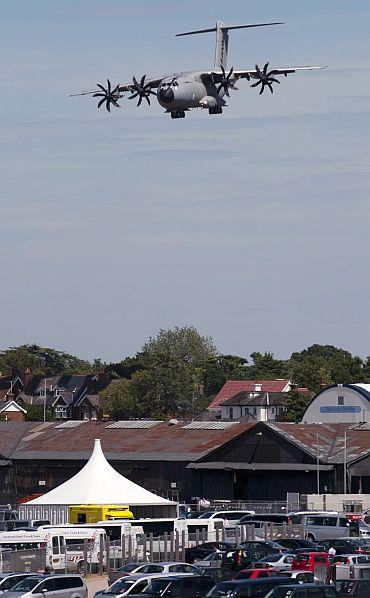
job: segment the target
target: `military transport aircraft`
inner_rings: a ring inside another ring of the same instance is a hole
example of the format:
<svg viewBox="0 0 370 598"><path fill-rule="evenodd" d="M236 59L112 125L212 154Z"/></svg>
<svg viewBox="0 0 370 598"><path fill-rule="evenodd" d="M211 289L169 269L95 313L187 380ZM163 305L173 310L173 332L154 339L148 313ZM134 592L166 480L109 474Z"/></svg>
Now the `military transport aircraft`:
<svg viewBox="0 0 370 598"><path fill-rule="evenodd" d="M184 36L212 32L216 32L216 43L214 69L206 71L199 71L179 72L165 75L155 78L148 78L144 74L139 80L133 77L132 82L112 86L108 78L106 87L97 83L97 90L78 93L73 96L90 94L94 97L99 98L98 109L105 104L106 109L110 112L112 106L119 108L118 100L124 97L123 94L130 93L129 99L138 99L137 106L141 105L143 98L150 106L150 95L156 96L158 102L173 119L184 118L186 112L194 108L208 109L209 114L221 114L227 104L225 99L230 97L229 91L237 90L236 83L239 79L253 80L252 88L260 87L259 95L263 93L266 87L273 93L273 84L281 82L276 78L279 74L286 76L297 71L313 70L325 68L321 66L312 66L276 68L269 68L269 61L260 68L256 63L255 68L243 70L236 70L232 67L227 73L228 42L230 30L277 25L284 24L279 22L228 26L219 20L213 28L177 34L177 36Z"/></svg>

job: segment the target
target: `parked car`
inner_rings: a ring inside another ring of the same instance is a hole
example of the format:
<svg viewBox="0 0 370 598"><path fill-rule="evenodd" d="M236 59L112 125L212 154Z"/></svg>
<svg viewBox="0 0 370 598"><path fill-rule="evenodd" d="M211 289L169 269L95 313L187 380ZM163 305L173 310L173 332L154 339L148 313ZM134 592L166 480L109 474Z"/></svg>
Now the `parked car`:
<svg viewBox="0 0 370 598"><path fill-rule="evenodd" d="M327 513L323 514L307 514L302 516L301 523L304 528L305 538L313 541L322 540L328 538L349 537L350 533L349 527L350 523L345 516L339 514Z"/></svg>
<svg viewBox="0 0 370 598"><path fill-rule="evenodd" d="M265 595L265 598L337 598L337 594L335 590L332 586L328 585L306 584L301 584L293 588L289 586L282 586L275 588Z"/></svg>
<svg viewBox="0 0 370 598"><path fill-rule="evenodd" d="M229 552L233 550L238 546L235 542L225 541L216 541L212 542L208 542L197 545L199 546L194 546L186 548L185 553L185 559L187 563L191 563L202 560L209 555L213 553L218 551L224 553Z"/></svg>
<svg viewBox="0 0 370 598"><path fill-rule="evenodd" d="M302 553L296 554L293 560L291 567L292 570L301 570L310 571L314 572L316 566L321 565L325 565L325 567L329 567L330 561L328 553L324 552L319 553L317 552L308 552L306 553Z"/></svg>
<svg viewBox="0 0 370 598"><path fill-rule="evenodd" d="M347 597L354 598L369 598L370 594L370 580L343 580L335 582L335 587L337 592L337 596L341 598Z"/></svg>
<svg viewBox="0 0 370 598"><path fill-rule="evenodd" d="M284 553L280 554L276 554L268 555L259 560L254 563L254 566L262 565L267 566L276 570L291 569L292 564L294 559L296 555L292 553Z"/></svg>
<svg viewBox="0 0 370 598"><path fill-rule="evenodd" d="M7 531L7 523L18 519L18 512L10 507L0 507L0 531Z"/></svg>
<svg viewBox="0 0 370 598"><path fill-rule="evenodd" d="M152 579L151 581L143 591L142 594L138 594L139 598L147 598L151 596L156 596L158 597L167 596L183 598L193 598L196 596L199 598L205 597L213 586L215 585L213 580L211 577L199 575L186 575L182 576L163 576L159 578ZM130 598L136 596L135 594L131 594Z"/></svg>
<svg viewBox="0 0 370 598"><path fill-rule="evenodd" d="M298 550L309 551L313 552L314 551L319 551L319 552L323 551L323 547L321 545L309 540L297 538L279 538L278 543L285 548L289 550L294 550L294 551Z"/></svg>
<svg viewBox="0 0 370 598"><path fill-rule="evenodd" d="M336 555L343 554L357 554L355 553L365 554L370 553L370 544L358 538L333 538L331 539L323 540L321 543L325 550L329 550L332 546L336 551Z"/></svg>
<svg viewBox="0 0 370 598"><path fill-rule="evenodd" d="M5 521L4 524L7 531L23 530L24 531L35 531L39 527L46 525L50 525L50 520L34 519L15 519L13 520Z"/></svg>
<svg viewBox="0 0 370 598"><path fill-rule="evenodd" d="M181 562L162 562L158 563L132 563L121 567L115 571L110 572L108 581L110 586L117 580L129 575L138 574L170 573L178 573L199 574L199 569L193 565Z"/></svg>
<svg viewBox="0 0 370 598"><path fill-rule="evenodd" d="M277 572L272 569L266 568L253 568L251 569L243 569L236 574L233 578L234 580L245 579L258 579L267 578L272 576L277 575Z"/></svg>
<svg viewBox="0 0 370 598"><path fill-rule="evenodd" d="M248 549L251 553L252 561L257 561L264 557L268 555L275 554L282 554L283 552L287 552L287 550L277 542L271 541L256 540L254 541L246 541L239 544L244 548Z"/></svg>
<svg viewBox="0 0 370 598"><path fill-rule="evenodd" d="M341 563L342 564L355 565L370 564L370 554L359 554L361 555L353 554L340 554L333 557L332 560L333 564ZM1 590L1 585L0 588Z"/></svg>
<svg viewBox="0 0 370 598"><path fill-rule="evenodd" d="M213 518L221 519L235 525L245 516L255 515L255 511L229 510L224 510L222 511L216 511L210 512L210 511L202 513L199 517L199 519L215 519Z"/></svg>
<svg viewBox="0 0 370 598"><path fill-rule="evenodd" d="M250 514L246 515L240 519L239 524L254 524L257 522L269 523L280 524L286 523L287 524L291 524L292 522L291 516L288 514L280 514L282 513L276 514L277 513L271 514L272 513L262 514L258 513L253 515Z"/></svg>
<svg viewBox="0 0 370 598"><path fill-rule="evenodd" d="M166 578L174 576L178 577L178 573L153 573L151 574L135 574L123 577L117 580L105 590L100 590L94 594L94 598L106 598L107 595L131 596L131 594L141 594L153 579L162 578Z"/></svg>
<svg viewBox="0 0 370 598"><path fill-rule="evenodd" d="M297 581L293 580L284 579L277 576L271 576L273 577L262 579L238 580L220 582L214 586L207 595L207 598L239 598L243 597L248 598L261 598L265 596L275 587L281 585L297 585Z"/></svg>
<svg viewBox="0 0 370 598"><path fill-rule="evenodd" d="M314 573L309 571L291 570L284 570L286 571L281 571L277 572L277 575L286 577L291 579L295 579L297 582L302 583L312 583L315 581L314 577Z"/></svg>
<svg viewBox="0 0 370 598"><path fill-rule="evenodd" d="M87 598L88 594L86 584L80 575L57 574L59 575L37 576L29 576L17 584L6 594L7 598L35 598L36 594L49 598Z"/></svg>
<svg viewBox="0 0 370 598"><path fill-rule="evenodd" d="M27 577L34 576L36 573L0 573L0 593L11 590L14 586Z"/></svg>

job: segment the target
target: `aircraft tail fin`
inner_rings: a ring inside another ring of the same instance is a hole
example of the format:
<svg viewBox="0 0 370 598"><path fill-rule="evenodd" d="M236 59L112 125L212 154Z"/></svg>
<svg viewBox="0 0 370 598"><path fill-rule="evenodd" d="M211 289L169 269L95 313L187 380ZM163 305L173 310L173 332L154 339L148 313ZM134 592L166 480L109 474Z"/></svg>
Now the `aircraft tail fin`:
<svg viewBox="0 0 370 598"><path fill-rule="evenodd" d="M219 69L222 65L225 69L227 65L229 30L259 27L284 24L280 22L249 24L229 26L224 24L222 21L218 21L215 27L206 29L198 30L177 34L176 36L184 36L205 33L212 32L216 32L216 45L214 67Z"/></svg>

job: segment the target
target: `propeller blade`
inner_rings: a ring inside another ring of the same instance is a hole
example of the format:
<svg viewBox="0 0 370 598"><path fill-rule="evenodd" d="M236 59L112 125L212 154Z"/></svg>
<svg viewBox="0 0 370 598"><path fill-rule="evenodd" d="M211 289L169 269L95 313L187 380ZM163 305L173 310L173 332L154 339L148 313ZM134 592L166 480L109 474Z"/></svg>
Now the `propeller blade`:
<svg viewBox="0 0 370 598"><path fill-rule="evenodd" d="M142 97L144 96L140 95L137 105L138 108L141 104L142 100Z"/></svg>
<svg viewBox="0 0 370 598"><path fill-rule="evenodd" d="M107 87L108 85L107 89L109 94L111 93L111 83L109 79L107 79Z"/></svg>
<svg viewBox="0 0 370 598"><path fill-rule="evenodd" d="M278 80L272 77L269 77L269 79L272 83L273 82L280 84L281 82Z"/></svg>
<svg viewBox="0 0 370 598"><path fill-rule="evenodd" d="M97 88L98 87L105 93L107 93L107 91L101 84L97 84Z"/></svg>
<svg viewBox="0 0 370 598"><path fill-rule="evenodd" d="M144 96L147 101L148 105L150 105L151 101L150 103L150 99L148 95L146 95Z"/></svg>
<svg viewBox="0 0 370 598"><path fill-rule="evenodd" d="M106 105L107 111L110 112L110 102L108 98Z"/></svg>
<svg viewBox="0 0 370 598"><path fill-rule="evenodd" d="M268 81L267 80L267 85L269 88L271 93L273 94L273 88L272 84Z"/></svg>
<svg viewBox="0 0 370 598"><path fill-rule="evenodd" d="M145 80L146 76L147 75L143 75L141 79L141 80L140 84L142 88L144 85Z"/></svg>
<svg viewBox="0 0 370 598"><path fill-rule="evenodd" d="M103 99L99 101L98 106L98 108L100 108L102 104L106 101L104 97Z"/></svg>
<svg viewBox="0 0 370 598"><path fill-rule="evenodd" d="M249 86L253 88L254 88L261 84L262 82L263 81L259 80L257 82L251 85Z"/></svg>
<svg viewBox="0 0 370 598"><path fill-rule="evenodd" d="M269 62L267 62L264 66L263 70L263 74L265 75L267 74L267 70L269 65Z"/></svg>
<svg viewBox="0 0 370 598"><path fill-rule="evenodd" d="M106 97L106 94L104 93L99 93L101 92L93 94L92 98L93 97Z"/></svg>

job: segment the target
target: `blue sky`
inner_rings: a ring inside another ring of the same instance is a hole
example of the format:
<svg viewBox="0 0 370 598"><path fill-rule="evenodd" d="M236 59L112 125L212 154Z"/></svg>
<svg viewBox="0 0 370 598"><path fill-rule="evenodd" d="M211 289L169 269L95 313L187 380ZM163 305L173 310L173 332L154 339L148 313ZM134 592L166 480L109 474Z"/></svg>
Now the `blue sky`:
<svg viewBox="0 0 370 598"><path fill-rule="evenodd" d="M0 200L1 348L32 341L88 357L115 360L136 352L148 337L162 328L190 324L212 337L221 351L246 355L255 350L269 350L282 357L316 342L338 345L364 356L368 354L369 236L370 43L368 34L369 2L265 0L256 3L189 0L185 5L174 0L66 0L62 2L14 0L1 6L0 38L1 72ZM230 23L284 20L286 25L231 33L229 63L239 69L270 60L273 66L328 64L327 71L298 74L284 79L274 95L260 96L243 81L222 118L194 111L183 120L172 121L154 101L150 109L128 101L111 115L97 110L91 97L69 98L70 93L92 88L108 76L116 83L147 73L156 75L183 69L212 67L214 50L214 34L176 39L174 33L213 25L218 18Z"/></svg>

